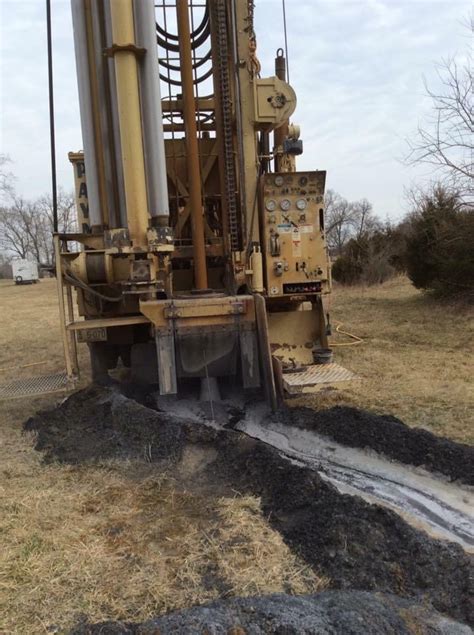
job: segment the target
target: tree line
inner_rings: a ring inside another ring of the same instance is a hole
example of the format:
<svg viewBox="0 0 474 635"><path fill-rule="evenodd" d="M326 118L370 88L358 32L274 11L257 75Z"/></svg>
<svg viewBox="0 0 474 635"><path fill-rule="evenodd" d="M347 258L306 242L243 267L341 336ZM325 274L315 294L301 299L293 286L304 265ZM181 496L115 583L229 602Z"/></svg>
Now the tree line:
<svg viewBox="0 0 474 635"><path fill-rule="evenodd" d="M41 265L47 267L53 266L54 260L54 252L52 239L53 229L53 210L52 199L50 195L44 195L33 200L29 200L17 194L15 190L15 178L9 170L9 158L5 155L0 155L0 249L3 253L3 260L7 262L9 258L33 259ZM75 201L73 192L66 192L60 189L58 193L58 226L61 232L73 232L76 226Z"/></svg>
<svg viewBox="0 0 474 635"><path fill-rule="evenodd" d="M474 105L473 50L469 45L467 50L459 55L443 61L437 66L438 86L432 89L425 81L425 93L431 101L430 114L407 142L408 150L404 160L407 165L422 164L429 165L436 181L427 185L412 187L409 192L409 210L403 221L395 225L378 221L368 202L350 203L333 192L327 192L327 239L334 257L333 278L344 284L372 284L381 282L400 272L405 272L416 287L441 296L455 297L474 302ZM474 31L474 17L466 25L471 41Z"/></svg>
<svg viewBox="0 0 474 635"><path fill-rule="evenodd" d="M439 183L424 191L412 192L412 208L401 222L394 224L377 222L360 232L355 231L347 221L348 238L333 257L333 279L347 285L381 283L401 273L405 273L416 287L431 292L437 296L457 298L474 303L474 207L466 202L462 192Z"/></svg>
<svg viewBox="0 0 474 635"><path fill-rule="evenodd" d="M431 113L407 142L408 150L404 160L407 165L428 164L434 171L436 182L424 187L413 187L410 192L410 209L403 221L397 224L382 221L377 217L369 200L349 201L332 189L327 192L325 198L326 217L325 224L326 238L334 264L333 277L343 284L373 284L381 282L400 272L406 272L417 287L430 290L441 295L462 295L474 300L474 108L473 49L469 47L460 56L445 60L438 66L438 86L435 90L425 83L425 91L432 103ZM53 217L51 197L45 195L31 202L15 193L14 178L8 169L9 158L0 154L0 249L4 259L13 256L24 258L32 257L41 264L51 266L54 261L52 241ZM59 231L69 232L75 229L74 195L60 190L58 200ZM467 25L471 38L474 31L474 19Z"/></svg>

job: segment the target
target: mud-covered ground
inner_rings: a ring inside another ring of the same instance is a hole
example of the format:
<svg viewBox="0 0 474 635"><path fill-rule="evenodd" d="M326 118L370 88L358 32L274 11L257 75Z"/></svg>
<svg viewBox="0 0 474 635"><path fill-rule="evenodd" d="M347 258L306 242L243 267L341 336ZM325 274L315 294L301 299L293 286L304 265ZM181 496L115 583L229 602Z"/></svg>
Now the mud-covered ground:
<svg viewBox="0 0 474 635"><path fill-rule="evenodd" d="M141 624L128 624L113 622L91 625L83 624L74 629L71 635L165 635L194 633L244 635L262 635L272 633L288 635L343 635L378 635L387 633L399 635L411 635L415 633L435 635L468 635L472 632L469 627L455 622L413 602L401 599L395 596L362 592L327 591L319 594L306 596L290 596L281 594L254 598L239 598L214 602L208 605L175 612Z"/></svg>
<svg viewBox="0 0 474 635"><path fill-rule="evenodd" d="M348 407L334 407L327 410L317 412L307 408L294 408L286 409L284 414L279 416L293 425L310 429L320 434L330 437L339 443L347 446L372 449L388 457L407 464L424 467L429 470L439 472L454 480L459 480L469 485L474 485L474 447L452 441L446 438L439 437L424 429L409 427L397 418L390 415L378 415Z"/></svg>
<svg viewBox="0 0 474 635"><path fill-rule="evenodd" d="M39 414L25 423L25 429L37 431L36 448L44 453L45 459L73 463L118 458L139 458L156 463L156 469L170 471L178 478L189 478L186 487L234 491L260 496L264 513L274 528L279 531L288 545L321 574L331 578L331 589L375 591L413 599L463 622L474 623L474 617L470 603L474 590L470 576L472 563L460 546L435 540L411 527L396 514L384 508L366 503L360 498L341 494L312 470L291 463L272 448L231 429L217 430L155 411L125 397L116 390L92 387L70 397L57 409ZM459 451L459 444L451 444L453 467L462 475L467 468L468 451ZM364 436L364 418L359 423L361 435ZM309 425L309 413L305 412L305 424ZM323 414L312 413L315 418L322 418ZM188 469L181 470L184 462Z"/></svg>

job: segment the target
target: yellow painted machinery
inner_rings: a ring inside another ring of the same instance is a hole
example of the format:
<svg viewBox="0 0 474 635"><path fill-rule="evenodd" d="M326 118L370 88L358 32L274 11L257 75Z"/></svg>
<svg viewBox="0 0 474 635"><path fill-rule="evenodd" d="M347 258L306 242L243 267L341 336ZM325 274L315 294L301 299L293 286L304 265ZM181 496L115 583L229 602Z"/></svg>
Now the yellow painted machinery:
<svg viewBox="0 0 474 635"><path fill-rule="evenodd" d="M158 384L161 395L179 394L182 382L198 379L209 384L224 377L244 388L261 388L274 408L279 397L310 390L319 382L314 358L320 349L327 349L328 324L323 299L331 291L330 266L324 235L324 205L325 171L296 171L296 158L302 151L299 128L290 121L296 106L295 92L287 82L284 51L277 51L274 75L262 76L254 27L254 4L251 0L163 1L155 6L153 0L71 0L84 152L70 154L76 180L79 233L55 235L56 257L62 321L68 374L78 375L76 342L89 344L94 379L104 379L119 360L131 368L132 380Z"/></svg>

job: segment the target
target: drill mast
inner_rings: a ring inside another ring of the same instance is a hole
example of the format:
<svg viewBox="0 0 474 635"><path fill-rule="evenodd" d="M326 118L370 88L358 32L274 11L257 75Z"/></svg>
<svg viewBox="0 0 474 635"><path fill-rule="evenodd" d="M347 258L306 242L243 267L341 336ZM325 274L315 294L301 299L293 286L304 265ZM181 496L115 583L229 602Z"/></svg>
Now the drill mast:
<svg viewBox="0 0 474 635"><path fill-rule="evenodd" d="M100 378L121 359L132 367L133 379L159 383L161 394L178 394L181 379L230 376L245 388L263 387L272 405L290 389L284 373L291 370L293 378L312 364L312 349L327 346L323 298L330 290L330 268L324 237L323 202L325 171L296 172L296 156L302 152L298 126L289 123L296 106L295 92L287 82L283 50L277 52L274 75L262 78L254 26L254 3L250 0L162 0L155 8L153 0L72 0L74 34L84 152L70 155L75 171L80 232L56 237L60 300L67 294L63 323L68 373L77 374L76 340L89 343L94 378ZM71 289L76 289L79 320L75 317Z"/></svg>

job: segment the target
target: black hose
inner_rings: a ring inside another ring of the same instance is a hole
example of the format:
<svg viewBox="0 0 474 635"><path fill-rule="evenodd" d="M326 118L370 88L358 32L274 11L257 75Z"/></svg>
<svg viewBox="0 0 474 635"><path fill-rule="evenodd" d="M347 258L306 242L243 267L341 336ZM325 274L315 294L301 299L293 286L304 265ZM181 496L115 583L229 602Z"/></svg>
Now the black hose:
<svg viewBox="0 0 474 635"><path fill-rule="evenodd" d="M204 14L200 24L198 26L190 35L191 39L195 39L200 33L207 24L209 20L209 12L208 3L206 3ZM156 22L156 28L157 32L161 34L165 39L170 40L179 41L178 35L169 33L164 29Z"/></svg>
<svg viewBox="0 0 474 635"><path fill-rule="evenodd" d="M194 86L201 83L210 77L213 73L213 69L212 66L209 70L200 77L195 78L193 81ZM159 76L161 80L171 85L179 87L182 85L181 81L175 80L168 77L160 73Z"/></svg>
<svg viewBox="0 0 474 635"><path fill-rule="evenodd" d="M55 127L54 104L53 75L52 40L51 1L46 0L47 41L48 65L49 110L50 132L51 175L52 195L53 213L53 229L56 234L58 231L58 219L57 196L56 152L55 145Z"/></svg>
<svg viewBox="0 0 474 635"><path fill-rule="evenodd" d="M192 64L193 70L197 69L211 59L212 55L212 51L210 49L207 54ZM159 65L171 71L178 72L182 71L180 66L179 66L168 63L167 60L159 59Z"/></svg>
<svg viewBox="0 0 474 635"><path fill-rule="evenodd" d="M204 43L210 34L210 30L209 23L207 23L204 30L196 37L191 39L191 46L192 50L195 50ZM164 40L157 33L157 41L160 46L164 49L168 51L179 53L179 46L171 43Z"/></svg>
<svg viewBox="0 0 474 635"><path fill-rule="evenodd" d="M107 296L99 292L92 288L88 285L71 274L64 273L65 280L74 286L83 289L83 290L92 294L107 302L121 302L123 298L122 295L115 297Z"/></svg>

